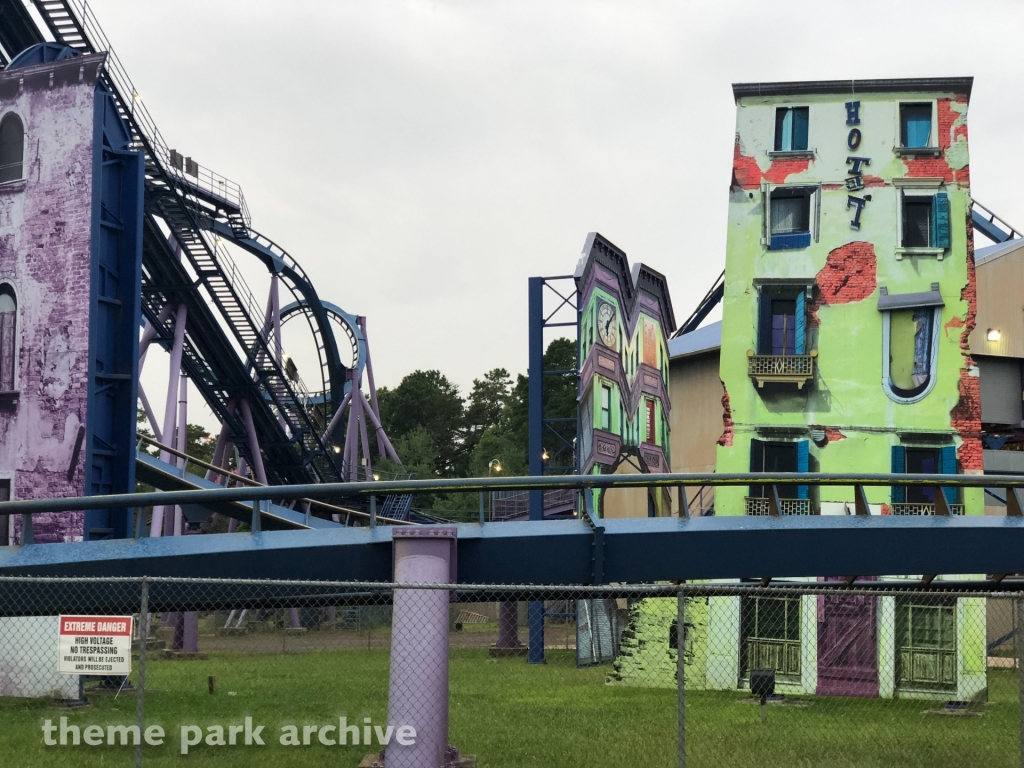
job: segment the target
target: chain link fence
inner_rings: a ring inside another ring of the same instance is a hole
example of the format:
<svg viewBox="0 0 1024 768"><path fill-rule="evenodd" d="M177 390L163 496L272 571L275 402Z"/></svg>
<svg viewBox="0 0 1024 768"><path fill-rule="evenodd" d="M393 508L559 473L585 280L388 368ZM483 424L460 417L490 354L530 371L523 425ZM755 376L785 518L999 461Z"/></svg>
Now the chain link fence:
<svg viewBox="0 0 1024 768"><path fill-rule="evenodd" d="M943 588L941 582L848 587L844 582L749 583L583 587L419 585L159 579L66 579L0 578L0 763L28 766L74 761L76 765L266 764L283 765L415 765L402 750L448 728L444 758L454 766L532 767L551 766L851 766L1020 765L1022 682L1019 670L1020 593ZM128 677L57 673L59 616L133 616L132 671Z"/></svg>

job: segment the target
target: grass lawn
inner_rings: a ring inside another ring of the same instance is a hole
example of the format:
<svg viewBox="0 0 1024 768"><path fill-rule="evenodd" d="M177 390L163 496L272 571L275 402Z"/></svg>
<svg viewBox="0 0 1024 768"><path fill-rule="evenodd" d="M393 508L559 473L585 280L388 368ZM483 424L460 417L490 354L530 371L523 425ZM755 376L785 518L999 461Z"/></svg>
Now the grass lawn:
<svg viewBox="0 0 1024 768"><path fill-rule="evenodd" d="M345 715L350 723L367 716L382 725L386 717L387 649L340 649L311 653L277 654L216 653L204 662L149 661L146 724L161 724L169 735L163 747L146 747L146 766L356 766L365 754L376 749L319 745L288 747L277 744L281 724L326 725ZM523 659L490 660L484 648L457 648L451 655L451 741L465 752L476 754L481 768L579 768L676 765L676 691L604 685L607 667L575 669L573 651L549 650L547 666L528 666ZM688 756L691 766L944 766L1019 766L1016 670L990 670L990 703L980 706L983 717L923 715L934 704L923 702L809 698L807 706L769 706L767 724L761 725L759 709L737 692L689 692L687 699ZM42 720L64 716L78 726L135 723L135 696L96 696L90 710L70 713L52 707L48 701L0 699L0 766L132 766L134 747L42 746ZM246 715L263 726L264 747L194 746L187 756L180 756L178 726L183 723L203 726L240 724ZM208 694L207 676L217 677L217 693Z"/></svg>

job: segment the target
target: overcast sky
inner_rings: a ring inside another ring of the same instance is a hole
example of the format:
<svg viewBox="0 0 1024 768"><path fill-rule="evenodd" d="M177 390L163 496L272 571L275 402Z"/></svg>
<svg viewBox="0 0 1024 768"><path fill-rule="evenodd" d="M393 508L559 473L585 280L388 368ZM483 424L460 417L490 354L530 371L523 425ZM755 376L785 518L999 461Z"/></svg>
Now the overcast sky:
<svg viewBox="0 0 1024 768"><path fill-rule="evenodd" d="M495 367L526 371L528 276L571 273L589 231L598 230L629 254L667 275L678 321L685 319L723 267L727 198L735 125L731 82L970 75L976 77L969 119L973 194L1009 221L1024 227L1024 207L1016 183L1024 169L1021 122L1024 111L1024 49L1014 36L1024 27L1024 3L1017 2L674 2L509 2L262 0L89 1L169 144L243 185L256 229L282 244L310 272L321 296L368 318L377 383L392 386L416 368L438 368L467 392L474 378ZM263 267L242 257L252 270L254 292L261 293Z"/></svg>

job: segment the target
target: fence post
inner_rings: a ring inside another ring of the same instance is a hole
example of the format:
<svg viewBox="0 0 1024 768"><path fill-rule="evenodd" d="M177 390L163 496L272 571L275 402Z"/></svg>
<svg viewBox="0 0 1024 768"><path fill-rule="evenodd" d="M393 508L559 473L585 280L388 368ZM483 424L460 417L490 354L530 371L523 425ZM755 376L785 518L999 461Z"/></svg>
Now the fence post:
<svg viewBox="0 0 1024 768"><path fill-rule="evenodd" d="M137 724L139 731L139 740L136 745L135 764L136 768L142 768L142 750L144 727L145 678L146 668L147 646L149 629L148 604L148 581L144 575L141 582L141 586L139 626L139 661L136 710Z"/></svg>
<svg viewBox="0 0 1024 768"><path fill-rule="evenodd" d="M1020 727L1019 748L1020 752L1019 756L1021 768L1024 768L1024 599L1019 598L1013 601L1013 607L1015 615L1015 632L1013 640L1018 671L1018 702Z"/></svg>
<svg viewBox="0 0 1024 768"><path fill-rule="evenodd" d="M685 711L685 659L684 655L685 617L685 588L681 584L677 596L677 618L676 633L677 655L677 687L678 749L678 762L679 768L685 768L686 764ZM681 487L680 489L684 494L686 490Z"/></svg>

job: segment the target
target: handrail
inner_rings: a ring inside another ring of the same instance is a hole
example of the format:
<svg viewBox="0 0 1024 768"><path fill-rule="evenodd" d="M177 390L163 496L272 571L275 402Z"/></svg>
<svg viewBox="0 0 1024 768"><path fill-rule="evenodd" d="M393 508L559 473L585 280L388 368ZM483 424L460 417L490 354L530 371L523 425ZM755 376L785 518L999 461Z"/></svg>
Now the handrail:
<svg viewBox="0 0 1024 768"><path fill-rule="evenodd" d="M973 209L980 209L983 213L983 218L987 219L989 223L994 224L997 222L1008 230L1008 239L1021 238L1021 231L1011 225L986 206L981 203L976 199L972 199Z"/></svg>
<svg viewBox="0 0 1024 768"><path fill-rule="evenodd" d="M268 487L263 484L251 478L236 474L205 461L196 458L165 445L146 435L137 432L138 439L186 461L185 470L189 462L200 466L206 469L235 480L249 487ZM300 498L299 503L306 503L334 514L354 515L361 518L370 519L370 514L359 510L343 507L314 499ZM400 525L418 525L414 523L376 515L376 520L387 524ZM136 506L150 506L147 504L139 504Z"/></svg>
<svg viewBox="0 0 1024 768"><path fill-rule="evenodd" d="M516 488L530 490L636 488L694 486L736 487L753 484L835 486L961 487L970 488L1003 487L1024 490L1024 475L965 475L822 473L748 473L671 473L636 475L578 475L359 482L319 483L289 485L123 494L0 502L0 514L9 514L125 508L154 505L178 505L280 499L313 500L335 496L361 496L406 493L448 492L475 493L505 488Z"/></svg>

